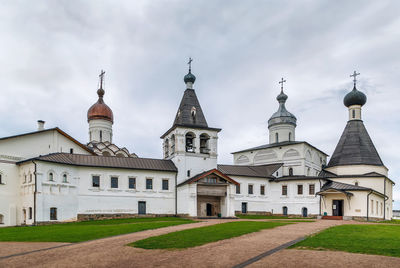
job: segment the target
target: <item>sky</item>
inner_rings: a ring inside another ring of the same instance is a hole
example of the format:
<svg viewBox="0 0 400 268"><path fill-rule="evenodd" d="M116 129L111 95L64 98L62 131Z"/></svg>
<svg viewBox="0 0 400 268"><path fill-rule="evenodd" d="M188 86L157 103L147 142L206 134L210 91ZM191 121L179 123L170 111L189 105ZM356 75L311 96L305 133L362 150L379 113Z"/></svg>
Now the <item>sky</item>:
<svg viewBox="0 0 400 268"><path fill-rule="evenodd" d="M289 98L285 107L297 117L296 139L307 141L328 154L332 154L348 119L347 109L343 104L343 96L352 89L352 79L348 76L355 70L361 73L357 86L369 98L363 109L363 121L385 165L389 168L389 177L396 182L394 198L400 201L400 94L398 88L398 80L400 69L400 1L287 1L283 0L275 1L110 1L4 1L0 0L0 37L0 91L0 137L37 130L36 120L45 120L47 128L58 126L81 142L88 143L87 109L97 101L98 76L101 69L105 70L105 102L112 108L114 115L113 142L143 157L162 158L162 142L160 137L172 124L185 88L183 77L187 72L188 57L193 57L192 71L197 77L194 87L210 127L222 128L219 137L219 163L232 163L231 152L268 143L267 120L279 108L276 98L280 90L278 82L283 76L286 80L285 91ZM400 202L395 202L395 208L400 209Z"/></svg>

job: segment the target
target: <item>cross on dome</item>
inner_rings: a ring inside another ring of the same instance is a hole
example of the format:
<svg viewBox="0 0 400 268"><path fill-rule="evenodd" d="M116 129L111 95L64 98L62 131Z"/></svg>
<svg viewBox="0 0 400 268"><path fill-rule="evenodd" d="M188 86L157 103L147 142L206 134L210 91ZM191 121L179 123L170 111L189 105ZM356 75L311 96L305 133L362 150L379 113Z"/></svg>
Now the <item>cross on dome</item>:
<svg viewBox="0 0 400 268"><path fill-rule="evenodd" d="M191 64L193 60L190 56L189 59L189 60L187 64L189 65L189 74L191 71Z"/></svg>
<svg viewBox="0 0 400 268"><path fill-rule="evenodd" d="M103 70L101 70L101 72L99 76L100 80L100 84L99 88L101 88L102 90L103 86L105 71Z"/></svg>
<svg viewBox="0 0 400 268"><path fill-rule="evenodd" d="M281 92L283 92L283 83L284 83L287 81L283 78L280 79L282 80L277 83L281 84Z"/></svg>
<svg viewBox="0 0 400 268"><path fill-rule="evenodd" d="M359 75L361 74L359 72L358 74L355 70L354 72L351 76L350 74L350 77L353 77L354 86L356 86L357 79L355 78Z"/></svg>

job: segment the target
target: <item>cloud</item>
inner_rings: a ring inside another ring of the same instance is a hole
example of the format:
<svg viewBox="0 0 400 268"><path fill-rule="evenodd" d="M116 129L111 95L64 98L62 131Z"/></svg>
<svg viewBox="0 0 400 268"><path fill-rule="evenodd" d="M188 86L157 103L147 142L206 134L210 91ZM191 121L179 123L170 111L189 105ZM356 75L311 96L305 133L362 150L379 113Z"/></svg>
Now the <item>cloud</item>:
<svg viewBox="0 0 400 268"><path fill-rule="evenodd" d="M115 117L114 132L115 142L144 157L161 157L161 141L159 137L171 125L184 90L183 77L187 71L186 61L189 56L194 57L193 72L197 77L195 88L210 126L223 128L219 141L219 161L224 164L233 161L230 152L268 142L267 120L277 108L276 96L279 92L278 81L282 76L288 80L284 90L289 96L287 108L298 117L297 139L307 141L329 154L333 152L347 119L347 112L342 103L343 96L352 88L349 74L356 69L361 72L359 88L367 94L369 100L363 109L364 122L384 162L390 170L390 177L396 182L395 195L399 200L400 170L397 164L400 160L399 124L400 98L397 87L400 64L399 2L389 1L256 1L211 1L198 2L188 1L39 1L31 2L14 1L2 4L0 31L2 37L0 59L0 79L2 83L0 102L1 124L0 137L33 130L37 119L47 120L47 127L58 126L83 142L88 140L86 114L87 110L96 100L97 79L100 69L106 69L106 103L113 109Z"/></svg>

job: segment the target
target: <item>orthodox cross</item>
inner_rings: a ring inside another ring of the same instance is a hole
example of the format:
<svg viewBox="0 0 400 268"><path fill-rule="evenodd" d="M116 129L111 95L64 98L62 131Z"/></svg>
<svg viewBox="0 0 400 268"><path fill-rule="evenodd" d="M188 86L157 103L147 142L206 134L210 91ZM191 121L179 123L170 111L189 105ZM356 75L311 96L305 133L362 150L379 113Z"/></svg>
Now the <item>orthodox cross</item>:
<svg viewBox="0 0 400 268"><path fill-rule="evenodd" d="M359 72L358 74L355 70L354 72L351 76L350 74L350 77L353 77L354 86L356 86L356 81L357 81L356 77L361 74Z"/></svg>
<svg viewBox="0 0 400 268"><path fill-rule="evenodd" d="M189 60L187 64L189 65L189 72L191 72L191 64L193 60L190 56L189 59Z"/></svg>
<svg viewBox="0 0 400 268"><path fill-rule="evenodd" d="M281 78L281 79L282 80L277 83L281 84L281 90L283 93L283 83L284 83L287 81L283 79L285 78Z"/></svg>
<svg viewBox="0 0 400 268"><path fill-rule="evenodd" d="M103 88L103 86L105 71L103 70L101 70L101 72L99 76L100 78L100 88Z"/></svg>

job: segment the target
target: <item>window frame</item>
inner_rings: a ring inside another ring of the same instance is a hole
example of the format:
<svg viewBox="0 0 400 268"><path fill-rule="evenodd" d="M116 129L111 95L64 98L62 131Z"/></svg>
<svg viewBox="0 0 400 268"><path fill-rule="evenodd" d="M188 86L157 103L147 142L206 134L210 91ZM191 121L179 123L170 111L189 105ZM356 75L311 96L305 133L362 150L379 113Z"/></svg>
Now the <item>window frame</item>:
<svg viewBox="0 0 400 268"><path fill-rule="evenodd" d="M62 182L64 183L68 183L68 175L66 172L62 174Z"/></svg>
<svg viewBox="0 0 400 268"><path fill-rule="evenodd" d="M29 210L28 215L28 219L30 219L30 221L33 217L33 212L32 207L29 207L28 212Z"/></svg>
<svg viewBox="0 0 400 268"><path fill-rule="evenodd" d="M119 187L119 177L117 176L110 176L110 188L113 189L118 189ZM116 187L114 187L115 185L113 185L113 181L114 183L116 182Z"/></svg>
<svg viewBox="0 0 400 268"><path fill-rule="evenodd" d="M249 195L253 195L254 193L254 185L252 184L248 184L248 193Z"/></svg>
<svg viewBox="0 0 400 268"><path fill-rule="evenodd" d="M309 188L308 186L309 190L309 195L315 195L315 184L309 184ZM312 188L312 192L311 190Z"/></svg>
<svg viewBox="0 0 400 268"><path fill-rule="evenodd" d="M163 180L162 178L162 183L161 187L162 185L162 190L165 191L169 191L169 179L165 178ZM166 188L164 187L165 185L164 183L166 182Z"/></svg>
<svg viewBox="0 0 400 268"><path fill-rule="evenodd" d="M136 188L136 177L128 177L128 189L133 190L137 189ZM133 189L131 186L131 180L133 180Z"/></svg>
<svg viewBox="0 0 400 268"><path fill-rule="evenodd" d="M297 184L297 195L304 195L304 188L303 184Z"/></svg>
<svg viewBox="0 0 400 268"><path fill-rule="evenodd" d="M281 190L281 195L284 196L288 196L288 186L286 185L282 185Z"/></svg>
<svg viewBox="0 0 400 268"><path fill-rule="evenodd" d="M101 184L101 176L99 175L92 175L92 184L91 182L92 188L100 188ZM95 184L95 179L98 179L97 186Z"/></svg>
<svg viewBox="0 0 400 268"><path fill-rule="evenodd" d="M153 190L154 186L153 188L153 178L146 178L146 186L145 184L146 190ZM152 183L150 184L151 188L149 188L149 183L148 182Z"/></svg>
<svg viewBox="0 0 400 268"><path fill-rule="evenodd" d="M0 171L0 185L5 184L3 180L3 175Z"/></svg>
<svg viewBox="0 0 400 268"><path fill-rule="evenodd" d="M50 221L54 221L58 220L57 209L57 207L50 207Z"/></svg>
<svg viewBox="0 0 400 268"><path fill-rule="evenodd" d="M240 183L236 185L236 194L240 194L241 192L241 186L240 188L241 184Z"/></svg>
<svg viewBox="0 0 400 268"><path fill-rule="evenodd" d="M265 195L265 185L260 185L260 195L266 196Z"/></svg>

